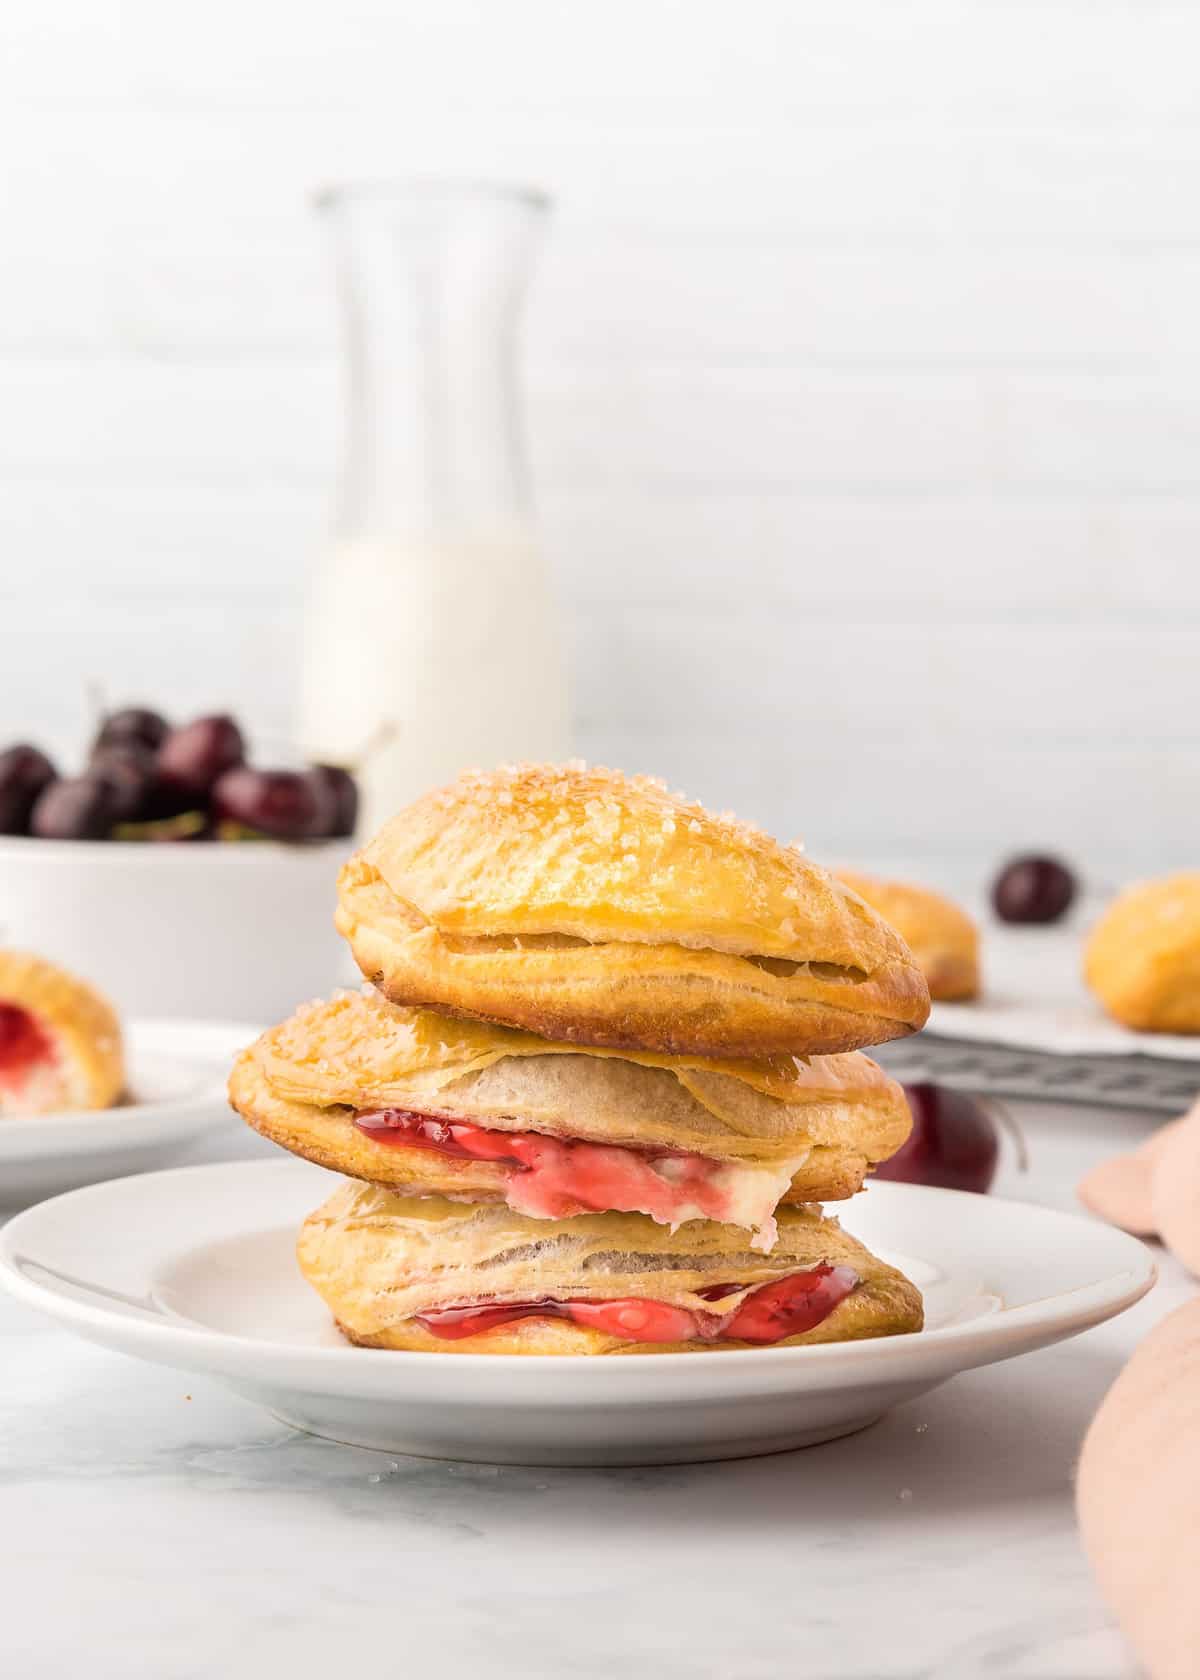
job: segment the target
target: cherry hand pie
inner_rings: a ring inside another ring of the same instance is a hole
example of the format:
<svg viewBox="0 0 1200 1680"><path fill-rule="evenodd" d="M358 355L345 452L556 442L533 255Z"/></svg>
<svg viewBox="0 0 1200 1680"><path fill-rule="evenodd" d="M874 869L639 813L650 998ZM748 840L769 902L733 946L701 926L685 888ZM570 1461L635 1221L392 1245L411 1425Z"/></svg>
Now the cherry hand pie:
<svg viewBox="0 0 1200 1680"><path fill-rule="evenodd" d="M403 1191L481 1202L502 1202L530 1218L551 1219L592 1211L641 1212L672 1228L695 1219L716 1219L753 1233L753 1247L771 1248L776 1204L851 1197L874 1165L896 1152L909 1133L912 1118L901 1088L862 1053L746 1061L669 1058L653 1052L614 1052L543 1040L528 1033L395 1006L366 989L302 1007L291 1019L261 1037L238 1061L230 1081L231 1102L252 1126L286 1148L331 1169Z"/></svg>
<svg viewBox="0 0 1200 1680"><path fill-rule="evenodd" d="M860 1048L918 1030L930 1010L927 983L904 940L857 892L755 829L669 794L660 781L571 765L470 772L398 813L340 872L336 921L370 985L305 1005L241 1054L229 1078L230 1101L252 1126L287 1149L348 1178L300 1232L299 1265L351 1342L374 1348L442 1352L610 1354L747 1348L894 1335L922 1328L920 1292L821 1214L816 1202L848 1199L908 1137L912 1119L902 1090Z"/></svg>
<svg viewBox="0 0 1200 1680"><path fill-rule="evenodd" d="M1085 952L1085 978L1108 1012L1118 1021L1139 1031L1200 1035L1200 872L1190 872L1137 884L1120 893L1092 931Z"/></svg>
<svg viewBox="0 0 1200 1680"><path fill-rule="evenodd" d="M980 990L978 929L972 919L952 901L927 888L873 877L846 870L837 870L837 878L855 891L895 929L912 953L927 982L931 998L936 1001L964 1001L976 997Z"/></svg>
<svg viewBox="0 0 1200 1680"><path fill-rule="evenodd" d="M641 1215L595 1214L546 1223L495 1205L467 1206L436 1197L404 1197L377 1186L347 1182L304 1222L297 1248L300 1270L329 1306L345 1337L362 1346L416 1351L592 1355L730 1350L869 1338L917 1331L923 1323L921 1297L913 1285L813 1208L784 1209L779 1215L779 1239L769 1257L748 1249L739 1230L709 1221L690 1223L674 1234Z"/></svg>
<svg viewBox="0 0 1200 1680"><path fill-rule="evenodd" d="M583 767L515 766L490 774L470 773L403 810L343 868L336 921L362 970L391 1000L489 1020L577 1044L709 1057L745 1057L849 1051L916 1031L928 1017L927 983L906 945L877 913L823 869L754 828L682 801L656 780Z"/></svg>
<svg viewBox="0 0 1200 1680"><path fill-rule="evenodd" d="M41 957L10 950L0 950L0 1118L112 1107L124 1088L122 1037L117 1017L108 1002L89 986Z"/></svg>

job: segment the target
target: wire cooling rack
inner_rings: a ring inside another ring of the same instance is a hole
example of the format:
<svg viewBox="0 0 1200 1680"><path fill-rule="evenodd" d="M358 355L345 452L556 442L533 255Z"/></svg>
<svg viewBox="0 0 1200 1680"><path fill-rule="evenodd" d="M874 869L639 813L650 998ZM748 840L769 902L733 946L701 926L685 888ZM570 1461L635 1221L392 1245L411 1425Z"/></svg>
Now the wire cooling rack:
<svg viewBox="0 0 1200 1680"><path fill-rule="evenodd" d="M940 1039L926 1033L870 1051L896 1077L909 1082L928 1079L982 1094L1179 1114L1200 1095L1200 1063L1159 1060L1146 1056L1076 1057L1022 1050L990 1044Z"/></svg>

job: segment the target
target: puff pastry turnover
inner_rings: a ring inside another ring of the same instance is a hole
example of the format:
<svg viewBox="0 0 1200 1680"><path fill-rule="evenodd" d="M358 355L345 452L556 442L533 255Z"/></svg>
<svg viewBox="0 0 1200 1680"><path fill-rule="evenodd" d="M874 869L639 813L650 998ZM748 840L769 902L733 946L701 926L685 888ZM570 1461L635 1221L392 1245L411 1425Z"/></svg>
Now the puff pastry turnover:
<svg viewBox="0 0 1200 1680"><path fill-rule="evenodd" d="M897 1151L910 1131L911 1117L902 1089L862 1053L735 1062L582 1048L507 1028L389 1004L369 988L305 1006L242 1054L230 1079L231 1102L252 1126L287 1149L337 1171L415 1194L429 1193L468 1201L504 1202L533 1218L557 1218L581 1211L633 1210L675 1227L691 1219L720 1219L754 1233L754 1243L770 1247L776 1203L842 1199L858 1191L869 1168Z"/></svg>
<svg viewBox="0 0 1200 1680"><path fill-rule="evenodd" d="M837 878L855 891L891 925L910 949L927 982L931 998L938 1001L962 1001L977 997L980 988L979 965L979 934L975 922L953 902L928 888L874 877L847 870L837 870Z"/></svg>
<svg viewBox="0 0 1200 1680"><path fill-rule="evenodd" d="M122 1039L118 1019L108 1002L93 988L41 957L11 950L0 950L0 1117L107 1108L117 1101L125 1084Z"/></svg>
<svg viewBox="0 0 1200 1680"><path fill-rule="evenodd" d="M1134 885L1118 896L1092 931L1085 950L1085 978L1108 1012L1124 1025L1144 1031L1183 1034L1200 1034L1200 874L1197 870Z"/></svg>
<svg viewBox="0 0 1200 1680"><path fill-rule="evenodd" d="M345 866L340 877L337 922L366 977L395 1001L469 1015L588 1045L718 1057L845 1051L901 1036L922 1026L929 1012L926 983L903 941L865 902L824 871L759 831L671 795L655 780L584 767L514 766L490 774L470 773L403 810Z"/></svg>
<svg viewBox="0 0 1200 1680"><path fill-rule="evenodd" d="M297 1250L301 1272L327 1303L347 1339L365 1346L416 1351L591 1355L695 1351L847 1340L917 1331L924 1321L920 1294L909 1281L812 1208L781 1211L779 1241L769 1257L747 1249L741 1232L708 1221L689 1224L673 1235L641 1215L597 1214L546 1224L495 1206L466 1206L440 1198L404 1198L379 1187L348 1182L304 1222Z"/></svg>

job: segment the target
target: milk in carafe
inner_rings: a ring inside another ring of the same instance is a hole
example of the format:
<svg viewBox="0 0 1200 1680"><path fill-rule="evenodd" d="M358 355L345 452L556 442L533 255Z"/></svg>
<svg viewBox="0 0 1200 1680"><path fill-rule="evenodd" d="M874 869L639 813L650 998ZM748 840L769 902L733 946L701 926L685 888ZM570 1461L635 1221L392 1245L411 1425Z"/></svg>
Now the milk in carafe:
<svg viewBox="0 0 1200 1680"><path fill-rule="evenodd" d="M569 754L563 646L547 570L533 531L513 365L518 310L531 249L546 208L538 194L509 189L418 183L401 186L333 188L318 199L334 234L343 307L347 378L346 444L334 532L311 576L302 655L301 740L314 760L359 765L363 796L359 832L369 835L401 805L468 767L522 759L558 759Z"/></svg>

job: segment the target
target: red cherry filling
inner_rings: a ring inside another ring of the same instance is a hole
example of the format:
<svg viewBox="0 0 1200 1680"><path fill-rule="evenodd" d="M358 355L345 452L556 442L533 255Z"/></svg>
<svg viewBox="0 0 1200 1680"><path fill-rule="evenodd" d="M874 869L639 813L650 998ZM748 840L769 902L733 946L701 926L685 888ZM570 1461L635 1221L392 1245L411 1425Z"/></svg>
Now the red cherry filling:
<svg viewBox="0 0 1200 1680"><path fill-rule="evenodd" d="M728 1189L716 1181L723 1164L695 1154L566 1141L536 1133L509 1133L481 1128L469 1122L441 1119L400 1108L359 1113L353 1122L362 1133L383 1144L430 1149L451 1156L496 1162L513 1169L505 1199L514 1210L536 1217L559 1218L586 1211L642 1212L664 1224L678 1223L682 1216L723 1220L731 1208Z"/></svg>
<svg viewBox="0 0 1200 1680"><path fill-rule="evenodd" d="M697 1315L659 1302L634 1298L601 1301L564 1301L549 1299L489 1307L450 1308L416 1316L416 1322L440 1339L457 1340L477 1335L524 1318L564 1318L632 1340L673 1341L690 1339L695 1335L694 1322Z"/></svg>
<svg viewBox="0 0 1200 1680"><path fill-rule="evenodd" d="M853 1290L859 1280L850 1267L821 1265L770 1282L752 1290L731 1316L695 1311L644 1298L621 1298L597 1301L547 1299L498 1305L449 1308L416 1315L415 1321L431 1334L446 1341L468 1338L525 1318L563 1318L632 1341L656 1342L739 1340L768 1344L815 1328ZM728 1283L701 1292L706 1300L719 1300L744 1286Z"/></svg>
<svg viewBox="0 0 1200 1680"><path fill-rule="evenodd" d="M764 1284L749 1294L735 1313L726 1332L728 1338L767 1344L809 1330L825 1319L858 1283L857 1275L848 1267L820 1266Z"/></svg>
<svg viewBox="0 0 1200 1680"><path fill-rule="evenodd" d="M451 1122L405 1109L389 1108L356 1114L355 1127L377 1142L406 1147L421 1147L464 1158L491 1159L517 1165L518 1157L511 1149L503 1147L516 1140L512 1135L483 1129L466 1122Z"/></svg>
<svg viewBox="0 0 1200 1680"><path fill-rule="evenodd" d="M18 1005L0 1001L0 1083L14 1090L22 1085L34 1067L55 1058L54 1040L33 1014Z"/></svg>

